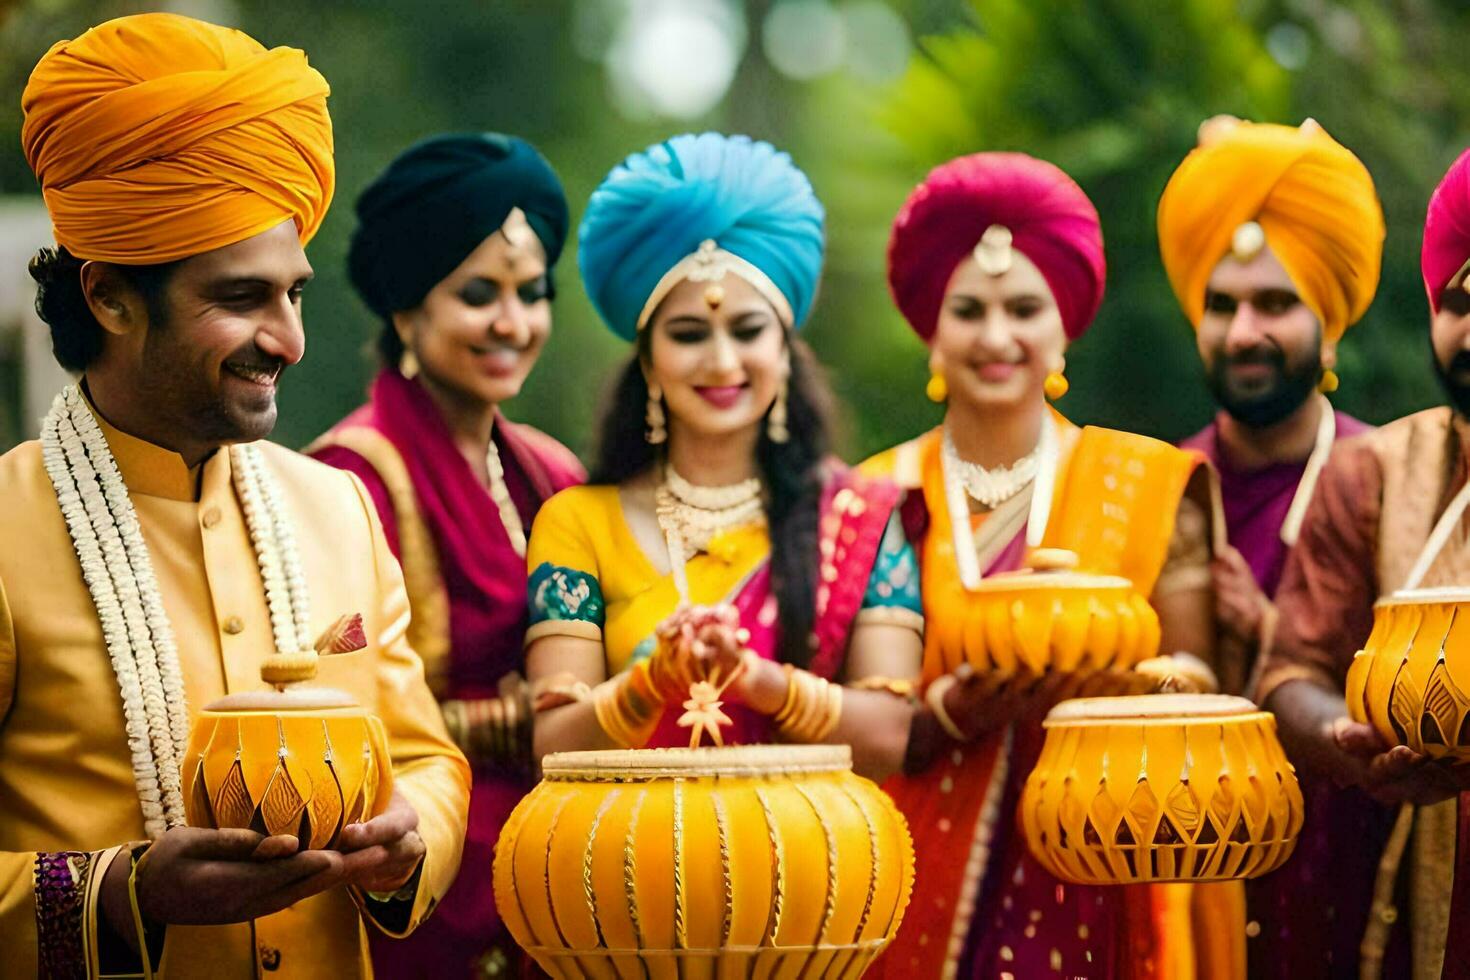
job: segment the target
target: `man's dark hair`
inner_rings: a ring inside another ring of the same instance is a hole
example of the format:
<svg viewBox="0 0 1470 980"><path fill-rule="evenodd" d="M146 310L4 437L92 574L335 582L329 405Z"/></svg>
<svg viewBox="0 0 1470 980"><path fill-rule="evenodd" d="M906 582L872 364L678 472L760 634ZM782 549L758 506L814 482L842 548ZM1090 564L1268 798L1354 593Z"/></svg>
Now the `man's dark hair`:
<svg viewBox="0 0 1470 980"><path fill-rule="evenodd" d="M63 247L40 249L28 266L29 275L37 282L36 311L50 329L54 356L63 368L72 372L82 372L102 353L104 332L87 303L83 291L80 273L84 263ZM115 265L144 299L152 323L164 322L166 314L163 294L170 275L179 262L150 265Z"/></svg>

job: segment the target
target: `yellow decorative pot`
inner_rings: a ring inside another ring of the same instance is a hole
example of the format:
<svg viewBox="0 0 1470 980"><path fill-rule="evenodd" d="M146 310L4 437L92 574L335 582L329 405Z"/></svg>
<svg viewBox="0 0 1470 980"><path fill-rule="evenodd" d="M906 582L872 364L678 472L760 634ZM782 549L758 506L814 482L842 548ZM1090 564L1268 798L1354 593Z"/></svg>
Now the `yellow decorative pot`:
<svg viewBox="0 0 1470 980"><path fill-rule="evenodd" d="M1346 680L1346 701L1352 719L1371 724L1390 745L1401 744L1432 757L1470 762L1470 649L1470 592L1463 589L1425 589L1401 591L1375 604L1374 626L1363 648L1355 655Z"/></svg>
<svg viewBox="0 0 1470 980"><path fill-rule="evenodd" d="M1161 638L1158 614L1127 578L1072 571L1025 571L991 576L953 600L954 608L933 609L927 617L931 659L937 650L944 674L966 662L977 671L1003 674L1126 670L1157 654Z"/></svg>
<svg viewBox="0 0 1470 980"><path fill-rule="evenodd" d="M1043 751L1023 790L1018 812L1030 852L1053 874L1066 881L1089 884L1217 880L1254 877L1278 868L1292 854L1303 818L1303 800L1294 771L1277 739L1274 716L1240 697L1199 694L1164 694L1065 701L1048 713Z"/></svg>
<svg viewBox="0 0 1470 980"><path fill-rule="evenodd" d="M790 745L551 754L543 762L544 779L514 810L499 838L494 865L495 903L517 942L554 978L859 977L896 933L912 889L914 856L905 820L876 785L853 774L848 747Z"/></svg>
<svg viewBox="0 0 1470 980"><path fill-rule="evenodd" d="M303 659L276 655L261 669L264 678L278 689L233 694L205 706L193 724L184 769L186 818L191 826L210 828L248 828L267 835L288 834L299 837L302 848L333 848L343 827L381 813L392 793L392 771L383 724L340 690L290 686L279 678L308 679L315 674L314 660L308 669L295 668L284 675L272 672L278 663Z"/></svg>

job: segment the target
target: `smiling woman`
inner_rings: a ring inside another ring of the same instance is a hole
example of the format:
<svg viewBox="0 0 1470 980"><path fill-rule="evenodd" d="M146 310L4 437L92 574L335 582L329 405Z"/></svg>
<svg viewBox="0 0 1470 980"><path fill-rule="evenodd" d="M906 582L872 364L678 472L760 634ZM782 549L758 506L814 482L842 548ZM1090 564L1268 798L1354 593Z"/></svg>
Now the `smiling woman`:
<svg viewBox="0 0 1470 980"><path fill-rule="evenodd" d="M766 143L710 133L678 136L627 158L593 194L579 234L583 282L610 329L636 344L604 416L599 457L591 485L564 491L537 518L529 549L531 619L526 660L535 698L535 752L690 744L704 737L740 744L781 741L851 744L856 769L877 776L897 769L907 744L921 632L915 560L897 525L894 487L860 477L827 459L826 393L808 350L796 337L813 302L823 257L823 211L809 183L788 156Z"/></svg>
<svg viewBox="0 0 1470 980"><path fill-rule="evenodd" d="M914 831L919 889L888 955L874 967L880 976L1238 976L1244 964L1214 961L1190 947L1189 902L1168 904L1163 894L1063 884L1030 856L1015 825L1019 789L1041 750L1043 713L1057 698L1086 684L1131 684L1138 678L1086 674L1086 668L978 672L995 627L985 616L988 580L1038 583L1059 564L1114 578L1158 616L1161 652L1213 657L1208 537L1209 477L1200 456L1133 434L1073 425L1046 404L1066 393L1065 351L1092 324L1106 281L1101 227L1092 202L1070 177L1049 163L1018 153L980 153L942 164L915 190L896 218L888 252L890 288L902 313L929 349L929 398L946 403L943 424L868 461L866 471L895 478L908 493L902 512L918 552L927 632L922 671L925 710L916 716L904 774L886 784ZM1058 620L1043 620L1043 637L1064 632Z"/></svg>
<svg viewBox="0 0 1470 980"><path fill-rule="evenodd" d="M543 501L583 476L571 452L536 430L507 421L497 406L517 394L551 333L552 272L569 222L560 183L547 162L529 145L515 137L473 134L434 137L407 150L361 195L349 262L353 282L364 301L383 318L378 347L383 364L368 401L308 449L316 457L358 474L373 497L391 544L403 567L412 610L409 635L441 704L446 724L475 769L463 874L431 920L408 941L373 943L375 966L386 976L495 974L519 955L496 913L488 872L500 826L530 784L530 710L517 671L526 619L525 568L526 531Z"/></svg>

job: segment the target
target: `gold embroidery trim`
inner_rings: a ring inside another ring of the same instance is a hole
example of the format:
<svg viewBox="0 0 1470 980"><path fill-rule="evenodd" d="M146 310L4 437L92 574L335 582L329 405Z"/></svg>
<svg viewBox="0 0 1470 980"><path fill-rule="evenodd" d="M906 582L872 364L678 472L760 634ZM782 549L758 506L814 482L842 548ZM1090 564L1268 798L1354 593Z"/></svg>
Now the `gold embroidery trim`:
<svg viewBox="0 0 1470 980"><path fill-rule="evenodd" d="M411 617L407 633L409 643L424 663L426 679L437 697L442 698L446 692L450 644L449 603L441 573L438 553L427 525L419 514L417 496L402 456L388 439L374 430L363 427L350 427L325 434L307 448L308 454L333 445L356 452L371 465L385 485L394 510L399 540L399 558L411 607Z"/></svg>

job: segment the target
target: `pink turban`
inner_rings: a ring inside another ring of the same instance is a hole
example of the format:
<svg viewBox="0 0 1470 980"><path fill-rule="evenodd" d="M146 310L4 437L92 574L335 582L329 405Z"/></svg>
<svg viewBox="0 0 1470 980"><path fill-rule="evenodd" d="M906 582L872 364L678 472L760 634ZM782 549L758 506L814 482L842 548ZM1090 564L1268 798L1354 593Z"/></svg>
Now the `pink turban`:
<svg viewBox="0 0 1470 980"><path fill-rule="evenodd" d="M1057 166L1020 153L986 152L961 157L935 168L908 198L895 220L888 250L889 285L896 304L915 331L928 343L934 331L945 292L956 268L973 251L988 228L1000 224L1012 233L1012 245L1039 268L1053 294L1069 340L1081 336L1094 318L1104 292L1106 270L1098 212L1081 188Z"/></svg>
<svg viewBox="0 0 1470 980"><path fill-rule="evenodd" d="M1421 269L1431 309L1438 313L1441 294L1451 283L1470 257L1470 150L1466 150L1452 165L1432 195L1427 210L1421 257Z"/></svg>

